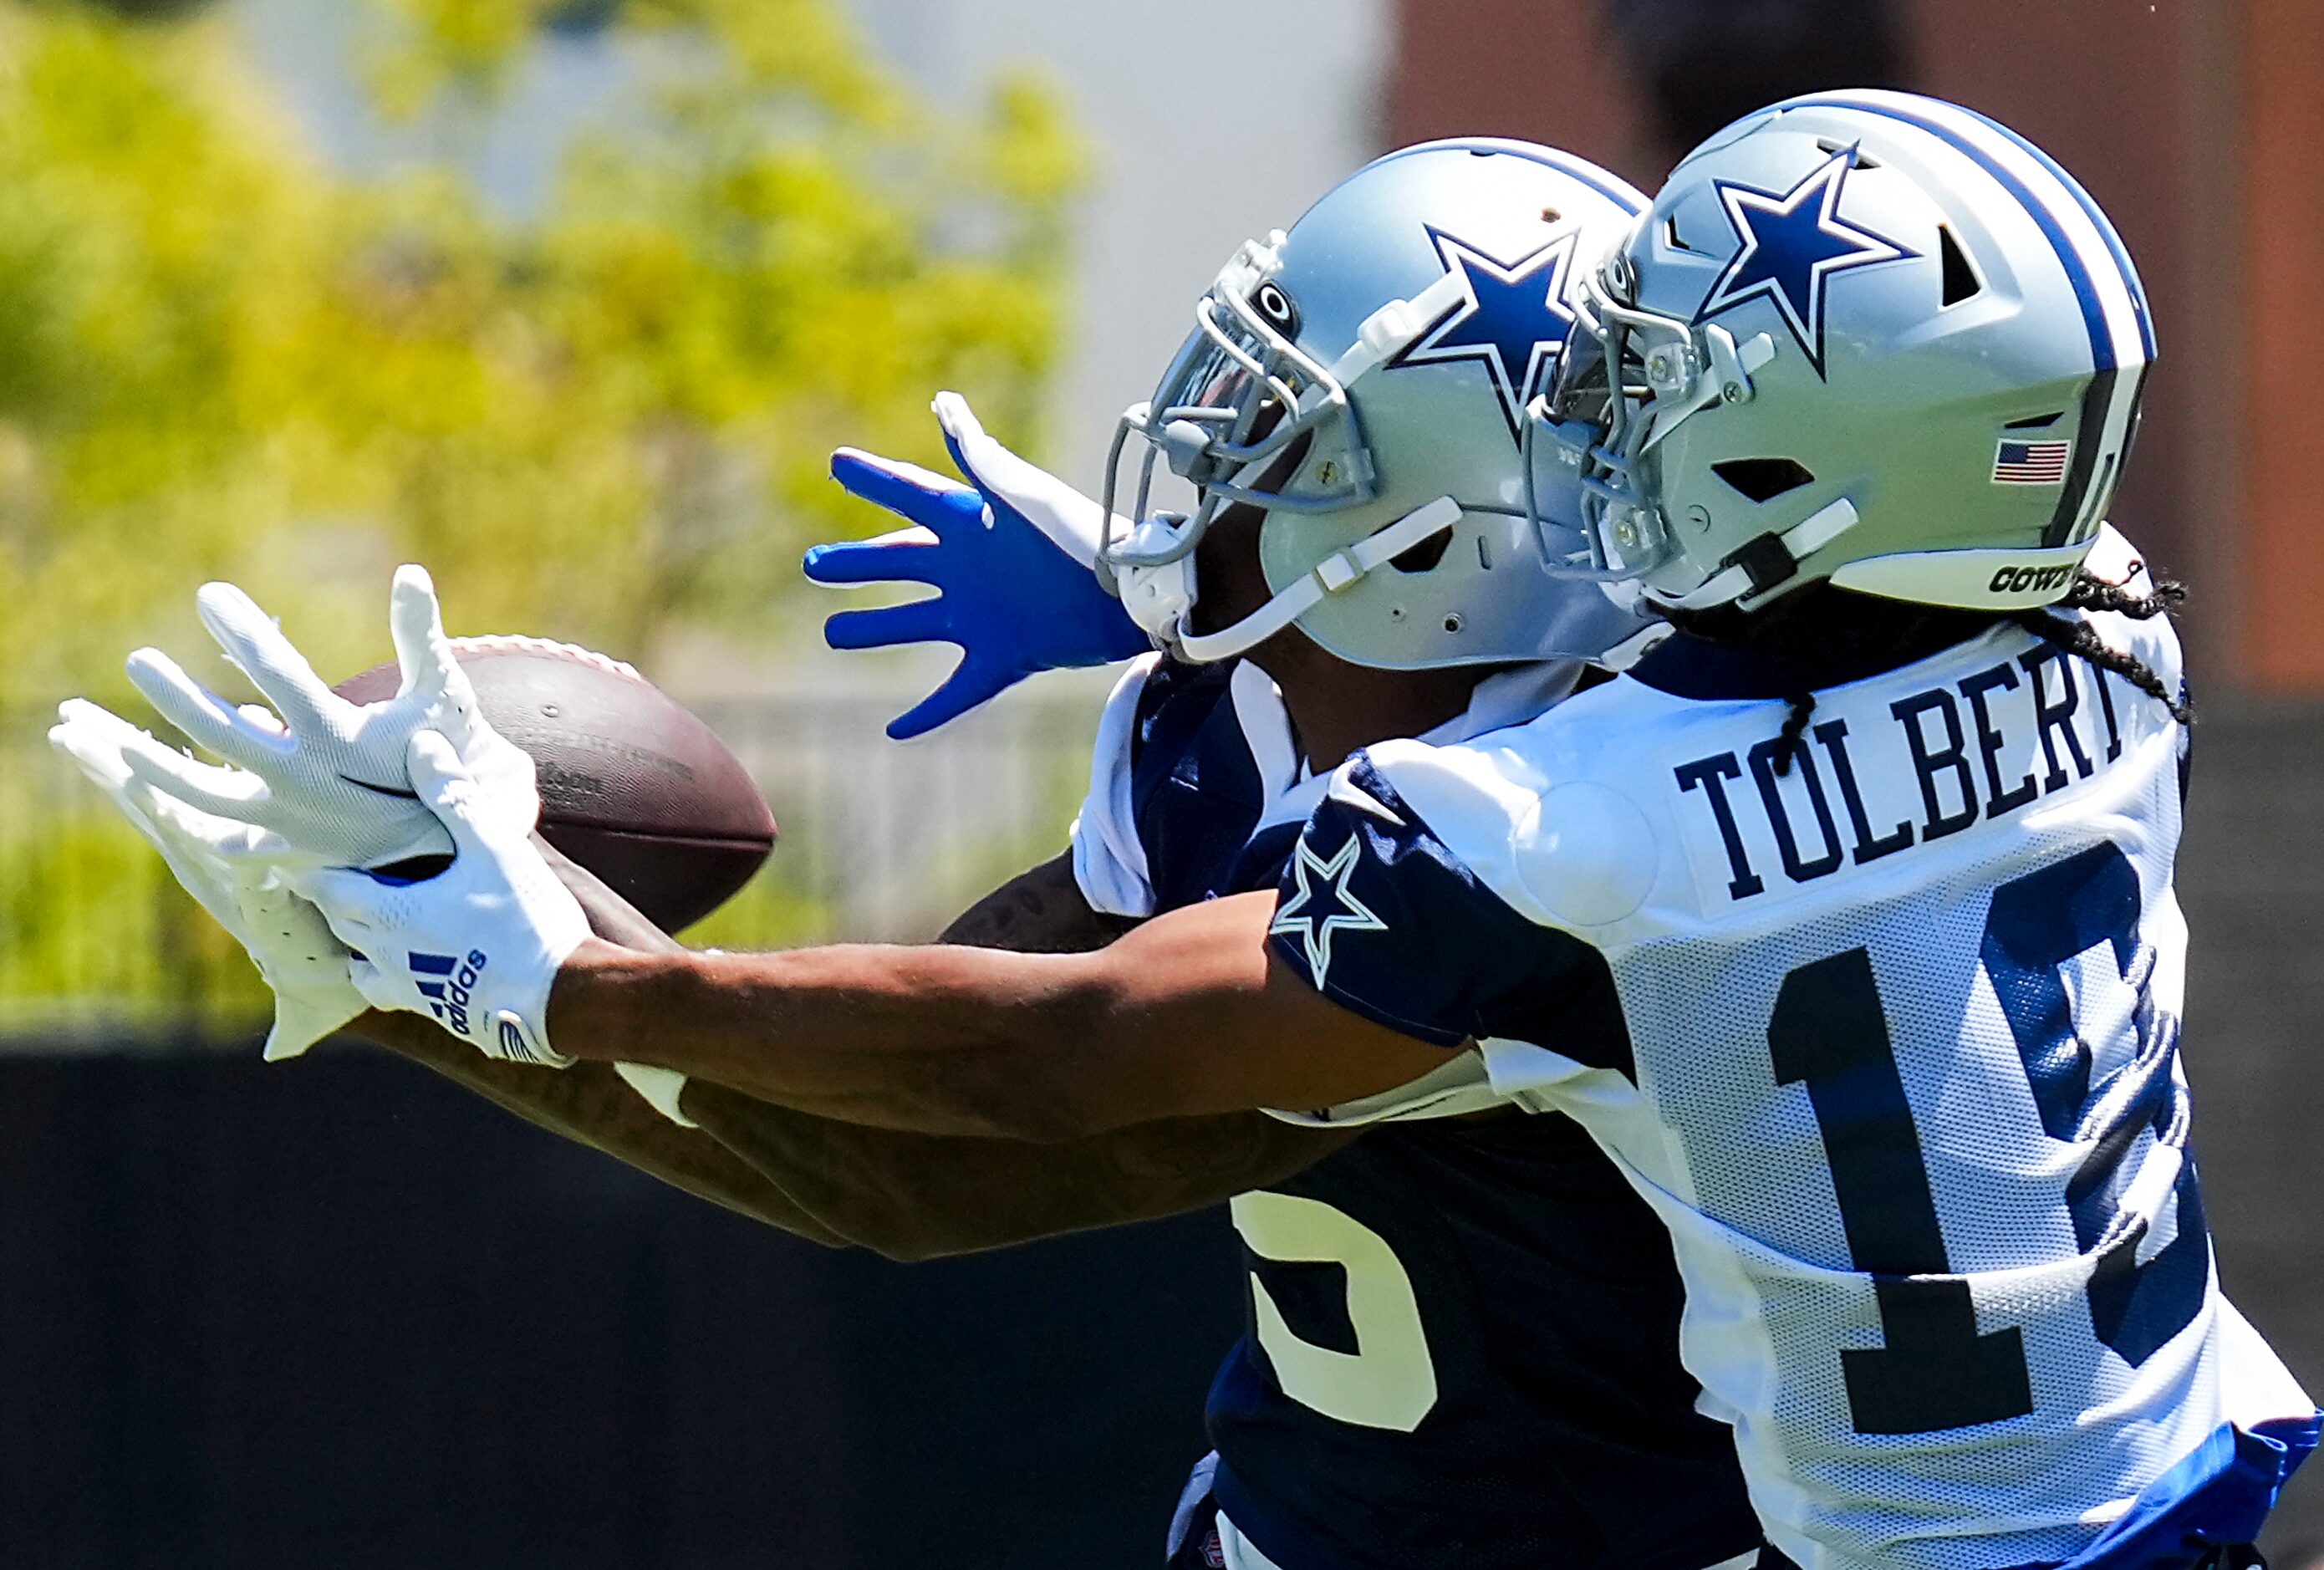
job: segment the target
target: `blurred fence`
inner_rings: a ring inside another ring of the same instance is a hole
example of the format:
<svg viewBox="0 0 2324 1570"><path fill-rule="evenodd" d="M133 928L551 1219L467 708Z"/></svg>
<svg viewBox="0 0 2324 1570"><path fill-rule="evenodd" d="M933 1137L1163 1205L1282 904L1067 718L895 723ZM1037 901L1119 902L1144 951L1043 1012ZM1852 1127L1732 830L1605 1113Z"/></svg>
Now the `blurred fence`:
<svg viewBox="0 0 2324 1570"><path fill-rule="evenodd" d="M742 759L775 808L781 838L765 870L732 903L687 935L696 943L749 948L842 939L927 939L987 888L1061 849L1084 787L1097 705L1085 695L1047 698L1017 693L934 737L899 746L881 729L901 705L890 697L802 697L697 709ZM0 715L0 1032L56 1047L79 1042L115 1048L130 1037L239 1036L264 1014L265 993L239 949L180 891L161 862L45 742L48 712Z"/></svg>
<svg viewBox="0 0 2324 1570"><path fill-rule="evenodd" d="M1240 1274L1223 1218L1204 1217L900 1270L863 1255L818 1251L688 1199L377 1053L326 1053L288 1073L234 1053L56 1057L31 1051L0 1064L0 1569L486 1566L498 1570L813 1565L818 1570L1148 1564L1184 1465L1197 1452L1204 1374L1233 1333ZM2306 1200L2324 1107L2323 836L2309 827L2324 767L2324 706L2218 703L2200 723L2180 883L2192 933L2186 1048L2208 1210L2225 1288L2313 1390L2324 1389L2324 1208ZM1060 844L1095 704L1013 699L926 743L897 748L879 733L892 703L835 699L703 711L749 762L782 817L785 840L761 882L716 922L723 941L881 932L922 937L983 885ZM17 716L0 755L0 978L14 1008L76 1026L81 1041L132 1047L152 1036L102 1029L134 999L147 1025L250 1019L247 969L39 738L44 716ZM2268 1534L2276 1565L2324 1570L2324 1466L2296 1479ZM548 1469L475 1466L474 1455L554 1455ZM540 1304L567 1306L554 1336L537 1334Z"/></svg>

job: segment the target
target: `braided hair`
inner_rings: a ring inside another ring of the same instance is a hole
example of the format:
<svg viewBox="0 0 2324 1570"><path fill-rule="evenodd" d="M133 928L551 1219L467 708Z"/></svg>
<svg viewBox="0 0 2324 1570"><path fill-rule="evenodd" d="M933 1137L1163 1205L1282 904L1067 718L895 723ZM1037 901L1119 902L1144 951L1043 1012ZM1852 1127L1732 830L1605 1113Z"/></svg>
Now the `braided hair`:
<svg viewBox="0 0 2324 1570"><path fill-rule="evenodd" d="M1816 703L1812 674L1856 666L1866 674L1923 658L1981 633L1996 623L1990 613L1917 605L1862 596L1824 582L1784 596L1761 611L1747 613L1733 605L1670 615L1674 623L1701 637L1763 653L1775 662L1796 667L1798 679L1786 695L1788 711L1772 761L1776 775L1787 777L1802 752ZM2004 618L2064 652L2121 677L2162 704L2183 725L2193 720L2191 707L2143 661L2106 643L2089 621L2057 612L2115 612L2143 620L2173 612L2187 596L2181 583L2161 580L2150 594L2138 595L2083 570L2056 605L2008 614Z"/></svg>
<svg viewBox="0 0 2324 1570"><path fill-rule="evenodd" d="M2194 715L2182 692L2175 693L2144 662L2107 644L2089 620L2055 615L2048 606L2017 613L2011 618L2016 624L2060 650L2121 677L2163 706L2181 725L2193 724ZM2059 605L2069 610L2120 613L2142 621L2174 611L2186 598L2184 585L2173 580L2159 581L2151 595L2133 595L2122 586L2098 580L2084 570Z"/></svg>
<svg viewBox="0 0 2324 1570"><path fill-rule="evenodd" d="M1774 769L1778 777L1789 777L1795 756L1804 750L1806 730L1812 717L1816 699L1812 689L1801 688L1787 696L1788 712L1773 756Z"/></svg>

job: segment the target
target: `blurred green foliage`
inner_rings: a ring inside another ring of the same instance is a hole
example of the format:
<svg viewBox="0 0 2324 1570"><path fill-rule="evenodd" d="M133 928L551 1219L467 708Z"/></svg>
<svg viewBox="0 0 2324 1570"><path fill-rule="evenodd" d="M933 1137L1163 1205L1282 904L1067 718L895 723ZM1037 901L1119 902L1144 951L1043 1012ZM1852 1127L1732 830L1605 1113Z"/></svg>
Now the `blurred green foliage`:
<svg viewBox="0 0 2324 1570"><path fill-rule="evenodd" d="M712 631L740 651L777 642L805 543L878 525L824 477L828 450L842 442L936 460L929 396L958 386L1007 437L1029 442L1059 328L1061 212L1078 179L1077 143L1038 86L1004 80L973 115L936 113L879 70L823 0L350 0L371 117L445 127L443 160L363 181L326 165L251 60L236 11L0 1L0 696L11 770L34 765L32 715L75 691L135 706L119 670L129 648L160 642L224 679L190 614L198 582L230 577L282 618L321 670L347 673L383 658L386 575L406 559L435 570L455 632L531 631L602 647L647 666L672 634ZM0 998L73 989L84 927L145 957L101 984L124 996L167 995L173 962L210 937L156 929L148 878L110 866L118 848L76 810L97 802L13 782L0 833ZM458 126L485 123L541 27L586 25L620 58L634 102L569 148L549 199L521 217L497 209L460 174Z"/></svg>
<svg viewBox="0 0 2324 1570"><path fill-rule="evenodd" d="M546 209L519 221L492 211L450 167L421 168L372 185L337 176L313 155L244 54L229 9L159 23L0 0L0 706L47 701L78 688L117 695L121 655L149 640L191 653L190 589L208 577L233 577L297 628L320 669L349 671L379 659L386 568L416 559L435 569L457 631L534 630L650 660L662 633L708 623L743 640L764 633L810 539L871 521L842 513L823 464L838 441L933 456L927 397L959 384L1014 437L1028 439L1057 328L1059 207L1075 180L1074 144L1041 92L1005 84L973 124L937 117L872 69L818 0L641 0L619 11L605 35L642 84L635 116L576 145ZM367 0L380 16L365 76L394 115L487 104L549 6L521 0Z"/></svg>

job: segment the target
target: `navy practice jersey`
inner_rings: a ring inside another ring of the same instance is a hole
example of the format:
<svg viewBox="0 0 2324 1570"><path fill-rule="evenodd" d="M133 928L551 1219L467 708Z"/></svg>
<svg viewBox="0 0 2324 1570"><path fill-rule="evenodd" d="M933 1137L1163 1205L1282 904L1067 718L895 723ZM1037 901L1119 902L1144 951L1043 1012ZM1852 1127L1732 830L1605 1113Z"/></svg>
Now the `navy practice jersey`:
<svg viewBox="0 0 2324 1570"><path fill-rule="evenodd" d="M1285 960L1337 1001L1462 1056L1481 1049L1493 1085L1520 1104L1565 1112L1589 1130L1671 1231L1685 1289L1684 1362L1733 1429L1754 1503L1775 1546L1809 1570L1997 1570L2108 1559L2126 1536L2200 1496L2224 1541L2255 1528L2282 1474L2316 1439L2313 1405L2217 1288L2178 1055L2186 930L2172 891L2186 732L2154 698L2008 623L1923 660L1826 686L1788 769L1780 739L1794 680L1682 634L1623 675L1526 724L1450 747L1391 742L1351 760L1310 822L1283 883L1274 940ZM2169 623L2097 614L2096 630L2176 685L2181 658ZM2111 535L2099 560L2138 570Z"/></svg>
<svg viewBox="0 0 2324 1570"><path fill-rule="evenodd" d="M1295 1178L1233 1201L1232 1218L1247 1247L1249 1329L1216 1378L1208 1410L1231 1563L1246 1563L1245 1544L1284 1570L1700 1569L1755 1556L1760 1541L1724 1427L1696 1413L1697 1387L1676 1362L1680 1293L1668 1242L1654 1217L1574 1122L1555 1115L1443 1121L1442 1115L1496 1102L1476 1054L1465 1054L1425 1085L1333 1117L1394 1116ZM1328 779L1304 780L1280 698L1256 667L1175 665L1156 656L1132 669L1106 711L1090 799L1074 831L1075 866L1084 891L1101 910L1139 917L1224 892L1271 888ZM1493 679L1443 741L1536 713L1572 688L1573 667L1540 667Z"/></svg>

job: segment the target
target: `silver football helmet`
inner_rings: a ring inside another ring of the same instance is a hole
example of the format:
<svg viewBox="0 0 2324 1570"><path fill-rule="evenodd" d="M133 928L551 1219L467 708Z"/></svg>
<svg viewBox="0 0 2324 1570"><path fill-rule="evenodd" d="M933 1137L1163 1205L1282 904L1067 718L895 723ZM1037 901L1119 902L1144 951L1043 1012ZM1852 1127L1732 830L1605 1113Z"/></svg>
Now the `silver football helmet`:
<svg viewBox="0 0 2324 1570"><path fill-rule="evenodd" d="M1325 196L1290 229L1243 245L1195 308L1196 326L1148 401L1124 414L1109 459L1103 512L1114 522L1100 553L1132 616L1168 649L1195 661L1239 655L1295 622L1321 647L1353 663L1402 669L1601 653L1641 625L1597 587L1553 577L1550 568L1582 550L1578 483L1571 467L1530 470L1524 410L1554 369L1575 317L1574 289L1646 206L1644 198L1610 174L1571 155L1514 141L1462 140L1416 145L1372 162ZM1199 633L1190 620L1200 592L1194 552L1222 512L1240 505L1259 512L1259 554L1271 600L1230 627ZM1152 511L1158 462L1195 485L1200 498L1191 514ZM1128 519L1114 515L1124 457L1133 439L1143 446Z"/></svg>
<svg viewBox="0 0 2324 1570"><path fill-rule="evenodd" d="M2118 483L2154 345L2145 295L2120 239L2093 200L2053 162L2016 134L1962 107L1912 94L1869 90L1812 94L1744 118L1687 156L1627 240L1587 282L1579 331L1552 394L1533 411L1580 472L1591 551L1576 575L1627 583L1663 606L1757 605L1818 580L1898 600L2000 612L2046 604L2068 593Z"/></svg>

